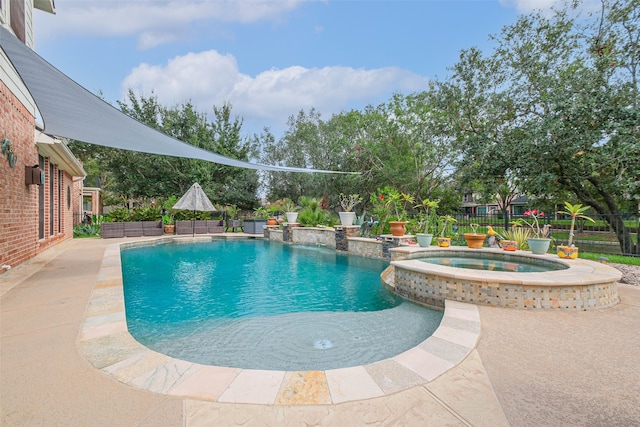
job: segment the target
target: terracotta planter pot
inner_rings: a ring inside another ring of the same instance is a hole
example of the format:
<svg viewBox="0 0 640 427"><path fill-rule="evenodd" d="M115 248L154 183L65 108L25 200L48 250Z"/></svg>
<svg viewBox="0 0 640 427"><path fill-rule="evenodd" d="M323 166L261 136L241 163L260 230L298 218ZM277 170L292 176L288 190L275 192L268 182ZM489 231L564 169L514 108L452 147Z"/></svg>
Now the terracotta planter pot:
<svg viewBox="0 0 640 427"><path fill-rule="evenodd" d="M477 249L482 248L483 245L487 235L486 234L472 233L464 233L463 236L464 236L466 241L469 248L472 248Z"/></svg>
<svg viewBox="0 0 640 427"><path fill-rule="evenodd" d="M395 236L402 236L406 234L406 221L391 221L389 222L390 226L390 230L392 235Z"/></svg>
<svg viewBox="0 0 640 427"><path fill-rule="evenodd" d="M558 246L557 249L557 253L560 258L570 259L574 259L578 258L578 247L574 246L573 247L563 246Z"/></svg>
<svg viewBox="0 0 640 427"><path fill-rule="evenodd" d="M503 240L502 243L502 249L506 251L515 251L518 249L518 245L517 241L513 240Z"/></svg>
<svg viewBox="0 0 640 427"><path fill-rule="evenodd" d="M164 224L163 227L164 234L174 234L175 230L175 224L169 224L171 225Z"/></svg>
<svg viewBox="0 0 640 427"><path fill-rule="evenodd" d="M450 247L451 239L451 238L442 237L438 237L437 240L437 245L440 247Z"/></svg>
<svg viewBox="0 0 640 427"><path fill-rule="evenodd" d="M272 226L277 224L276 218L275 217L271 217L267 219L267 225Z"/></svg>

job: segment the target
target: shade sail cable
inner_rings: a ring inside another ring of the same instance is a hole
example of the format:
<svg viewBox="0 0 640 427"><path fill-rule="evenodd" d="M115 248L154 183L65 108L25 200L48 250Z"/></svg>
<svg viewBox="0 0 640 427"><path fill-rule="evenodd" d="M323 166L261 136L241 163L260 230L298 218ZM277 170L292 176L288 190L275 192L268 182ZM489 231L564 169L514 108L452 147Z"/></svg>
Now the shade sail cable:
<svg viewBox="0 0 640 427"><path fill-rule="evenodd" d="M27 87L37 106L44 123L44 132L49 135L66 138L103 146L146 153L203 160L225 165L257 170L295 172L351 174L354 172L346 172L268 165L243 161L220 155L188 144L171 137L130 117L90 92L50 64L22 43L5 28L0 25L0 45Z"/></svg>

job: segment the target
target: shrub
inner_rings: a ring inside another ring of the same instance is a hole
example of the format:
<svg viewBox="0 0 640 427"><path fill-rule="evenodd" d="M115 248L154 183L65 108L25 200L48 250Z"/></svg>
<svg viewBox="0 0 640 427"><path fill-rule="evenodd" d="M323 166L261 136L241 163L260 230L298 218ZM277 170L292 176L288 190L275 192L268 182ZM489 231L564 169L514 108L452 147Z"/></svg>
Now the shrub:
<svg viewBox="0 0 640 427"><path fill-rule="evenodd" d="M74 226L73 230L73 234L74 238L99 237L100 235L100 226L95 224L81 224L83 225Z"/></svg>
<svg viewBox="0 0 640 427"><path fill-rule="evenodd" d="M520 226L515 226L499 234L506 240L515 240L518 244L518 248L522 250L529 250L527 239L531 236L531 230Z"/></svg>
<svg viewBox="0 0 640 427"><path fill-rule="evenodd" d="M113 210L106 215L106 222L125 222L132 221L132 214L128 208L120 207L122 208L117 208Z"/></svg>

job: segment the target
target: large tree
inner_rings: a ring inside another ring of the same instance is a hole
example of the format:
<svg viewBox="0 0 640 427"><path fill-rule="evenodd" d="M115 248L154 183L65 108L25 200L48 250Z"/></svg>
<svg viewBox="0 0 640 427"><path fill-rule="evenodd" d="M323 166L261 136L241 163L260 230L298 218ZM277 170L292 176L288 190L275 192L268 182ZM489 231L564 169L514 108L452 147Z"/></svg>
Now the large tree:
<svg viewBox="0 0 640 427"><path fill-rule="evenodd" d="M459 149L464 154L459 165L460 175L481 180L487 187L500 185L506 181L515 182L522 191L542 199L567 197L588 205L610 223L625 253L640 253L620 215L623 207L637 206L640 169L638 58L640 4L638 0L612 1L603 0L601 13L588 19L576 15L578 9L569 7L554 12L553 17L539 12L520 17L514 25L506 26L496 39L497 47L491 55L483 55L475 49L463 50L460 60L453 68L453 77L439 87L448 101L448 117L454 125Z"/></svg>

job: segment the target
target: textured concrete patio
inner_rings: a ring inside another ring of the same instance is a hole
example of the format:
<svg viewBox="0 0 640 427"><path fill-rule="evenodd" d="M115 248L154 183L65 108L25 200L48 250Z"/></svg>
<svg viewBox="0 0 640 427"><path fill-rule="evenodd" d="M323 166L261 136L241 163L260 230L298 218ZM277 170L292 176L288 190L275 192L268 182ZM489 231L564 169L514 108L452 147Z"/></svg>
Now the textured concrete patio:
<svg viewBox="0 0 640 427"><path fill-rule="evenodd" d="M462 361L438 376L381 396L328 404L265 404L231 403L170 395L127 384L95 367L82 354L83 330L87 325L85 319L91 312L93 291L101 280L100 271L106 248L118 241L93 239L67 241L22 266L0 276L0 424L10 426L54 425L157 426L315 425L320 426L395 425L399 426L450 425L498 426L503 425L636 425L640 415L640 375L636 364L640 338L640 288L620 284L621 304L609 309L586 312L537 312L479 307L482 330L479 343ZM302 377L297 380L308 383L314 380ZM118 239L123 242L135 239Z"/></svg>

